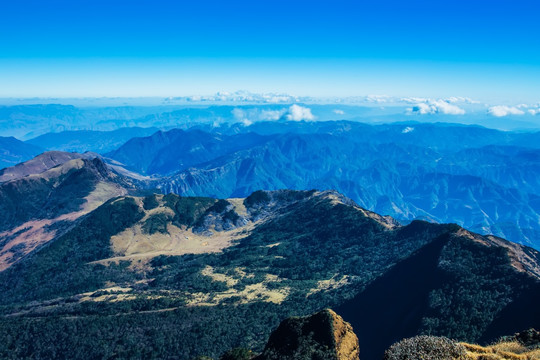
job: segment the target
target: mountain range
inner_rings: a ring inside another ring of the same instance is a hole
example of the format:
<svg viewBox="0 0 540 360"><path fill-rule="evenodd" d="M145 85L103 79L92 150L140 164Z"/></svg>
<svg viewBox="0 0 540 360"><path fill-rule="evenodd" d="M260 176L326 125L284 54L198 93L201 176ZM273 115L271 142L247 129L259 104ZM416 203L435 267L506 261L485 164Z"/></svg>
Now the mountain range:
<svg viewBox="0 0 540 360"><path fill-rule="evenodd" d="M90 131L75 131L44 135L24 143L12 138L2 148L8 165L27 160L41 152L41 147L52 150L95 151L102 154L102 159L118 171L139 181L138 187L183 195L221 197L244 197L259 189L334 189L346 195L367 209L392 216L403 223L418 219L439 222L454 222L470 230L484 234L493 234L540 249L540 184L537 174L540 169L540 133L499 131L476 126L406 123L371 125L347 121L313 122L275 121L257 122L248 126L241 124L214 126L200 124L195 128L153 132L153 128L126 128L108 132Z"/></svg>
<svg viewBox="0 0 540 360"><path fill-rule="evenodd" d="M104 155L131 170L155 178L147 187L160 188L163 193L219 197L243 197L259 189L336 189L367 209L392 216L405 223L417 218L439 222L455 222L473 231L500 236L539 248L540 230L540 184L536 175L540 169L539 133L504 132L475 126L439 124L396 124L375 126L349 122L264 122L246 126L221 127L213 130L174 130L156 133L149 137L132 139L116 150Z"/></svg>
<svg viewBox="0 0 540 360"><path fill-rule="evenodd" d="M148 136L156 132L159 129L151 127L146 128L134 127L122 128L110 131L93 131L89 130L69 131L64 131L53 133L47 133L26 141L26 143L34 145L46 150L62 151L69 152L89 152L103 153L111 151L119 147L132 138Z"/></svg>
<svg viewBox="0 0 540 360"><path fill-rule="evenodd" d="M0 287L0 358L170 358L189 359L202 355L216 356L239 345L260 352L272 330L286 317L306 315L332 306L357 332L363 359L380 359L385 349L400 338L421 334L448 336L463 341L489 342L501 336L530 327L540 327L540 252L493 236L478 235L455 224L439 224L416 220L404 226L392 218L369 211L336 191L256 191L244 198L222 199L142 192L140 181L115 170L95 154L68 154L55 152L44 154L34 160L3 171L0 186L2 213L11 216L2 222Z"/></svg>

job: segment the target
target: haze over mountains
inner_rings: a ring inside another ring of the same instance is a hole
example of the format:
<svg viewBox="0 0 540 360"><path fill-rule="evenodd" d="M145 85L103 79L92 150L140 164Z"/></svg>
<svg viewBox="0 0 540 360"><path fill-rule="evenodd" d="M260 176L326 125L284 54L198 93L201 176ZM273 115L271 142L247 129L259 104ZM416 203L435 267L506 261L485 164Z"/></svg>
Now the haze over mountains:
<svg viewBox="0 0 540 360"><path fill-rule="evenodd" d="M251 124L256 122L281 120L306 121L348 120L374 124L413 121L428 123L440 122L445 123L475 124L502 130L519 130L540 131L540 104L526 104L512 105L486 104L463 97L453 97L442 99L419 98L415 97L401 98L374 95L363 97L339 98L321 98L297 97L284 94L254 94L232 93L206 97L156 98L18 99L0 99L0 136L14 136L25 141L49 133L84 130L93 131L110 131L128 127L156 127L163 130L178 128L185 129L196 126L210 126L239 123Z"/></svg>
<svg viewBox="0 0 540 360"><path fill-rule="evenodd" d="M48 133L29 140L26 143L35 145L45 150L56 150L70 152L84 152L88 151L100 153L111 151L122 145L131 138L138 137L148 136L156 132L159 129L151 127L147 128L132 127L130 128L122 128L110 131L91 131L87 130L71 131L65 131L54 133Z"/></svg>

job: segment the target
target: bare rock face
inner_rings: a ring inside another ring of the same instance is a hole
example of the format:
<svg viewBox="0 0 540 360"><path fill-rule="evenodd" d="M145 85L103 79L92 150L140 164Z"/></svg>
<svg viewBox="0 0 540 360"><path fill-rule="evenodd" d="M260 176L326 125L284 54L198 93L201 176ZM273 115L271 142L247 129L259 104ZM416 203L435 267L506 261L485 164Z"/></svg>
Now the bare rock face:
<svg viewBox="0 0 540 360"><path fill-rule="evenodd" d="M298 359L329 360L359 360L359 352L358 338L354 333L351 325L329 308L308 317L293 318L285 319L272 334L262 354L258 356L256 360L288 360Z"/></svg>

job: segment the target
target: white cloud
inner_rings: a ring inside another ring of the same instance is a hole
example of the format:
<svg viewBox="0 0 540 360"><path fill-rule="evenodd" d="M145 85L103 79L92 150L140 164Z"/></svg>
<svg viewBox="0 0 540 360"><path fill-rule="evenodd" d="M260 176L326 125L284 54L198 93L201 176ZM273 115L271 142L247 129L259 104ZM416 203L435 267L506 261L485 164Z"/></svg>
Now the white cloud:
<svg viewBox="0 0 540 360"><path fill-rule="evenodd" d="M287 120L299 121L306 120L310 121L315 119L314 115L311 113L311 109L306 107L298 106L300 105L293 104L293 105L289 107L288 113L286 116Z"/></svg>
<svg viewBox="0 0 540 360"><path fill-rule="evenodd" d="M413 108L408 109L408 112L412 113L425 114L430 114L435 113L434 109L431 108L431 106L425 103L419 103L412 107Z"/></svg>
<svg viewBox="0 0 540 360"><path fill-rule="evenodd" d="M444 100L450 103L456 103L473 104L477 104L481 103L477 101L467 97L461 97L457 96L459 97L449 97Z"/></svg>
<svg viewBox="0 0 540 360"><path fill-rule="evenodd" d="M242 103L253 103L290 104L298 102L307 102L312 101L315 99L307 96L299 97L287 94L273 93L254 93L247 91L241 91L231 92L224 91L212 95L198 95L179 97L170 97L165 99L166 103L177 102L202 102L221 103L225 102Z"/></svg>
<svg viewBox="0 0 540 360"><path fill-rule="evenodd" d="M259 118L262 120L278 120L284 115L285 111L286 110L262 110Z"/></svg>
<svg viewBox="0 0 540 360"><path fill-rule="evenodd" d="M334 111L333 109L333 113L339 115L344 115L345 113L344 111L339 109L335 109Z"/></svg>
<svg viewBox="0 0 540 360"><path fill-rule="evenodd" d="M408 97L400 98L399 101L403 102L417 106L420 104L427 104L432 106L432 110L426 113L440 113L457 115L461 115L465 113L465 111L457 106L458 104L465 105L479 104L479 102L467 97L454 96L449 98L438 99L415 97ZM450 107L447 105L453 105L456 107Z"/></svg>
<svg viewBox="0 0 540 360"><path fill-rule="evenodd" d="M449 103L445 101L437 101L433 104L438 108L438 112L442 112L444 114L457 115L461 115L465 114L465 110L455 105Z"/></svg>
<svg viewBox="0 0 540 360"><path fill-rule="evenodd" d="M242 120L246 118L246 112L243 110L238 108L234 108L232 111L232 113L235 119L238 120Z"/></svg>
<svg viewBox="0 0 540 360"><path fill-rule="evenodd" d="M236 108L232 110L232 113L235 119L240 122L247 126L251 125L254 122L249 119L249 116L246 111L243 110L238 108Z"/></svg>
<svg viewBox="0 0 540 360"><path fill-rule="evenodd" d="M401 98L400 100L406 103L413 104L422 103L430 101L430 99L425 98L411 97L407 97L405 98Z"/></svg>
<svg viewBox="0 0 540 360"><path fill-rule="evenodd" d="M536 115L540 115L540 104L530 104L532 105L526 104L520 104L516 106L517 108L522 109L531 115L535 116Z"/></svg>
<svg viewBox="0 0 540 360"><path fill-rule="evenodd" d="M374 103L385 103L390 101L391 99L391 97L387 95L369 95L367 96L366 97L366 101Z"/></svg>
<svg viewBox="0 0 540 360"><path fill-rule="evenodd" d="M465 114L465 110L456 105L450 103L446 100L438 99L440 100L424 99L417 99L411 98L410 100L424 100L415 104L412 108L408 109L408 112L413 113L424 115L427 114L438 114L457 115L461 115Z"/></svg>
<svg viewBox="0 0 540 360"><path fill-rule="evenodd" d="M278 120L284 116L287 111L286 109L272 110L263 110L256 108L247 109L237 108L232 109L232 114L236 121L249 125L256 121L273 121Z"/></svg>
<svg viewBox="0 0 540 360"><path fill-rule="evenodd" d="M523 115L524 113L525 112L516 107L505 106L501 105L502 106L493 106L488 109L488 113L496 117L502 117L510 115Z"/></svg>
<svg viewBox="0 0 540 360"><path fill-rule="evenodd" d="M406 134L404 133L409 133L413 131L414 131L414 127L407 127L403 129L402 132L402 133Z"/></svg>

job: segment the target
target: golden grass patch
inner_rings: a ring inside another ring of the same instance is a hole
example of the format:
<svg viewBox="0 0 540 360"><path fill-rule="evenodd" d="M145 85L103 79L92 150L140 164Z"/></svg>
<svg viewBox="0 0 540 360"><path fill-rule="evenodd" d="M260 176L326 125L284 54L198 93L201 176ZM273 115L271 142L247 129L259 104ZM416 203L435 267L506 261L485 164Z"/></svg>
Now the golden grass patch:
<svg viewBox="0 0 540 360"><path fill-rule="evenodd" d="M465 343L460 343L467 349L467 357L473 360L540 360L540 349L532 350L529 349L525 346L516 341L502 341L485 347L480 345Z"/></svg>

